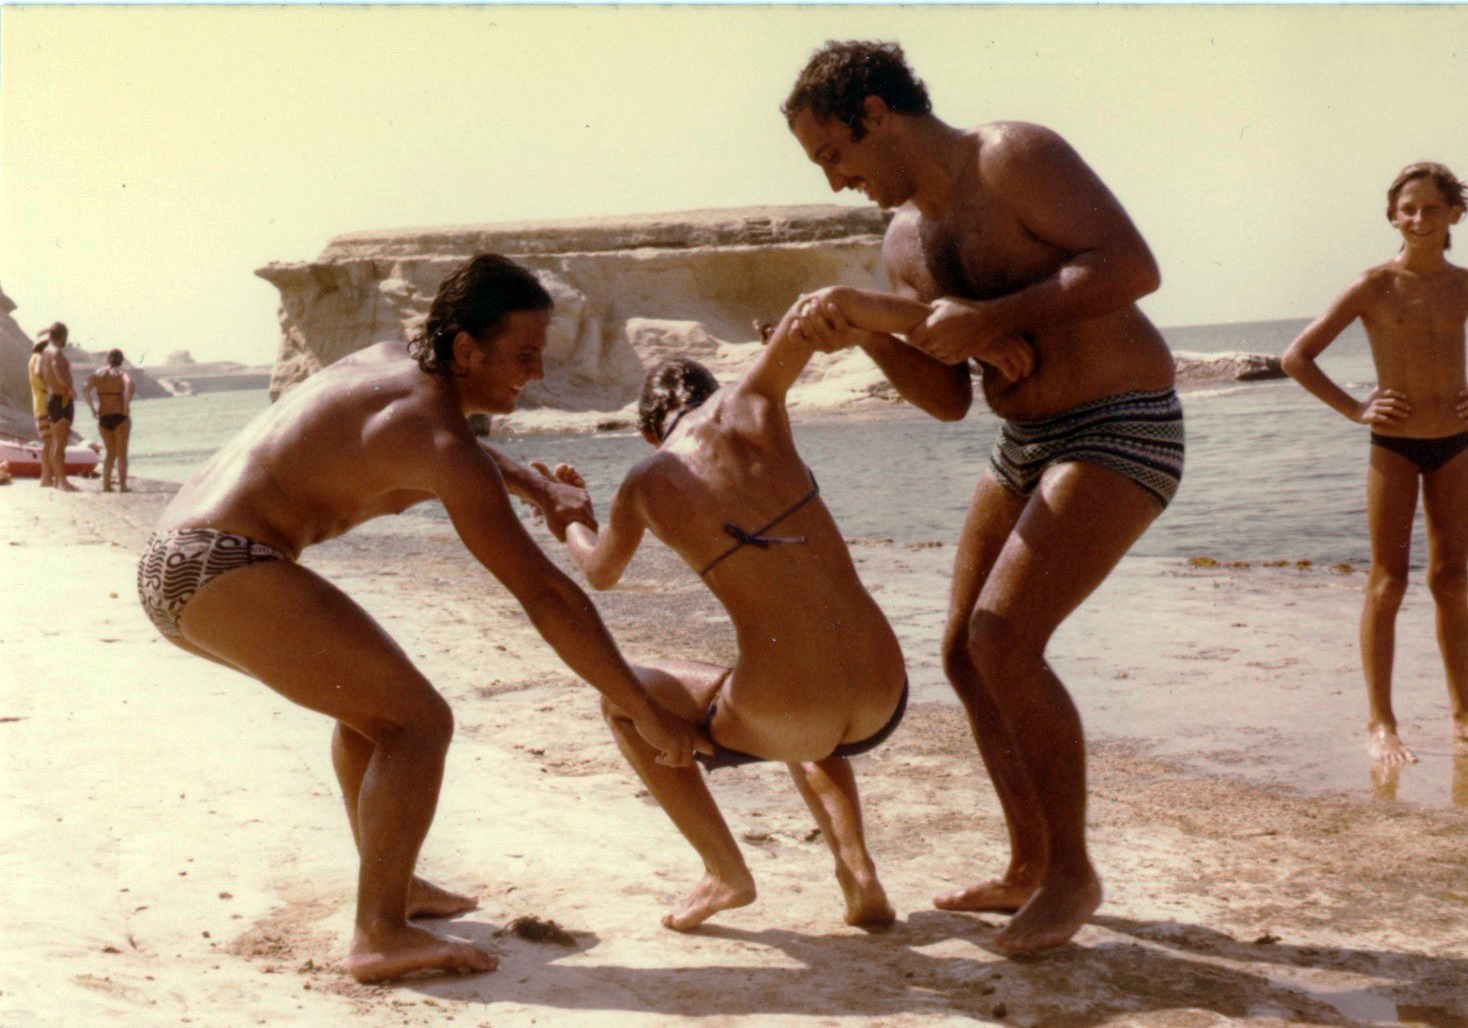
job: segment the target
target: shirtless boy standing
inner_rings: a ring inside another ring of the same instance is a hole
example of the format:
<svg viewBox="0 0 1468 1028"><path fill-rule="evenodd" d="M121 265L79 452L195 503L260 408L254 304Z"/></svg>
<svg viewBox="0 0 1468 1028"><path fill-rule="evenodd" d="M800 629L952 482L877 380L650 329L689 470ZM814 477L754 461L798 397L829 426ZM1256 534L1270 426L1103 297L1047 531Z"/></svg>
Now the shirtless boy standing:
<svg viewBox="0 0 1468 1028"><path fill-rule="evenodd" d="M66 453L75 416L75 396L70 363L64 352L69 336L68 326L56 321L47 331L50 345L42 354L41 374L47 388L47 412L50 423L50 436L45 442L43 454L43 467L49 464L53 485L61 491L74 492L78 490L69 480L66 473Z"/></svg>
<svg viewBox="0 0 1468 1028"><path fill-rule="evenodd" d="M1001 121L962 131L939 120L896 44L832 42L810 59L783 108L790 129L834 190L855 189L895 214L884 239L883 260L896 291L932 303L932 314L903 340L883 333L845 333L837 342L858 341L906 399L942 420L961 420L972 403L971 360L979 363L986 402L1006 421L988 469L980 476L958 546L944 647L945 672L964 704L1008 823L1013 856L1003 876L935 898L941 909L1018 912L993 941L1011 953L1038 950L1065 943L1101 903L1101 885L1087 854L1085 834L1085 753L1080 719L1067 691L1043 659L1046 646L1057 626L1098 586L1173 496L1182 471L1183 433L1171 353L1134 302L1157 288L1161 279L1149 249L1117 200L1063 139L1041 126Z"/></svg>
<svg viewBox="0 0 1468 1028"><path fill-rule="evenodd" d="M1436 626L1451 702L1453 736L1468 743L1468 379L1465 375L1465 324L1468 320L1468 270L1448 264L1449 228L1464 216L1464 186L1444 165L1425 162L1404 167L1388 190L1386 216L1404 240L1395 258L1369 269L1290 345L1283 358L1284 369L1309 391L1347 419L1371 427L1367 495L1372 557L1360 627L1360 644L1368 697L1368 749L1375 762L1394 767L1419 759L1401 741L1390 699L1396 618L1406 590L1411 532L1420 484L1428 535L1428 581L1436 606ZM1368 336L1379 385L1365 401L1358 401L1325 376L1315 359L1358 317Z"/></svg>
<svg viewBox="0 0 1468 1028"><path fill-rule="evenodd" d="M469 943L445 939L408 923L411 917L453 916L477 904L413 876L414 864L433 817L453 723L448 705L376 621L336 587L295 561L304 547L339 536L359 523L437 497L469 551L515 596L543 637L572 670L612 700L663 762L688 765L698 733L653 702L617 650L587 596L532 542L511 505L507 489L541 507L558 536L571 518L589 518L585 493L524 468L478 444L465 415L511 411L525 383L540 378L551 299L531 273L502 257L482 254L449 276L438 291L422 334L410 344L384 343L342 359L291 391L246 427L185 484L163 513L139 563L139 593L145 611L165 637L184 649L256 678L292 701L336 719L332 754L360 858L356 921L347 968L360 981L376 981L422 970L489 971L497 959Z"/></svg>

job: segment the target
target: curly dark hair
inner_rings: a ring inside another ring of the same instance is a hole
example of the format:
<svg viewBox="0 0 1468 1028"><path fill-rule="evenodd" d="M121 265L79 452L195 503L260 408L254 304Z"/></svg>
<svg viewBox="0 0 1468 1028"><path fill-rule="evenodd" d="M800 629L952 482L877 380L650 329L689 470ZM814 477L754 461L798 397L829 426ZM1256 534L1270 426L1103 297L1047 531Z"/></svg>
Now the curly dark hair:
<svg viewBox="0 0 1468 1028"><path fill-rule="evenodd" d="M1409 182L1419 179L1428 179L1436 185L1449 207L1463 207L1465 203L1464 185L1451 170L1441 163L1425 161L1410 164L1402 169L1389 187L1387 213L1388 219L1393 218L1400 193ZM1444 250L1451 248L1451 237L1450 232L1445 239Z"/></svg>
<svg viewBox="0 0 1468 1028"><path fill-rule="evenodd" d="M672 426L668 419L699 407L719 388L719 383L704 365L687 358L671 358L655 366L646 376L638 404L639 427L661 443Z"/></svg>
<svg viewBox="0 0 1468 1028"><path fill-rule="evenodd" d="M849 129L854 142L862 139L866 131L862 123L862 106L866 96L878 96L894 112L912 115L930 115L932 107L926 88L907 65L901 46L895 42L829 41L808 62L781 109L789 124L803 110L808 110L820 121L838 117Z"/></svg>
<svg viewBox="0 0 1468 1028"><path fill-rule="evenodd" d="M502 328L506 318L511 312L551 310L553 299L531 271L498 254L480 254L450 274L439 287L422 330L408 343L408 352L427 373L452 375L454 339L459 331L465 331L482 344L492 342Z"/></svg>

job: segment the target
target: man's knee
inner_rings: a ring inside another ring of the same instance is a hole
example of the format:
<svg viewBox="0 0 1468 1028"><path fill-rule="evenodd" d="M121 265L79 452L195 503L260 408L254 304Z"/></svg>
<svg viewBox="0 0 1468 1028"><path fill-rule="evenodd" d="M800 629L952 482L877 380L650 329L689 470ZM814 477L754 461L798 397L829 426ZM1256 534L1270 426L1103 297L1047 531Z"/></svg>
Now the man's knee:
<svg viewBox="0 0 1468 1028"><path fill-rule="evenodd" d="M1438 606L1461 605L1468 600L1468 567L1462 564L1452 565L1434 565L1428 571L1428 586Z"/></svg>
<svg viewBox="0 0 1468 1028"><path fill-rule="evenodd" d="M942 647L942 662L945 673L950 683L957 683L974 675L975 671L969 650L969 637L967 631L955 631L951 629L944 636Z"/></svg>
<svg viewBox="0 0 1468 1028"><path fill-rule="evenodd" d="M1014 675L1043 665L1043 641L1034 639L1020 619L980 609L971 618L967 644L968 657L980 678L990 682L1003 682Z"/></svg>
<svg viewBox="0 0 1468 1028"><path fill-rule="evenodd" d="M447 701L435 691L430 690L412 712L390 731L396 731L405 735L409 734L423 745L446 751L452 739L455 725L453 712Z"/></svg>

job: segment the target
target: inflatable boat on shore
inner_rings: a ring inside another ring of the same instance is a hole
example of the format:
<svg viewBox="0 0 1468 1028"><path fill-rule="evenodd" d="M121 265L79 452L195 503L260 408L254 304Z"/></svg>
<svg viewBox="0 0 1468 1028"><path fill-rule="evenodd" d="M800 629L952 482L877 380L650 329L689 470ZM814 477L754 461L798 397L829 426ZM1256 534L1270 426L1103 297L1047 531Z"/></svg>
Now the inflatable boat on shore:
<svg viewBox="0 0 1468 1028"><path fill-rule="evenodd" d="M0 464L7 465L11 475L17 477L40 478L41 474L40 444L12 436L0 435ZM66 449L65 468L68 475L90 476L94 472L100 456L87 445L73 444Z"/></svg>

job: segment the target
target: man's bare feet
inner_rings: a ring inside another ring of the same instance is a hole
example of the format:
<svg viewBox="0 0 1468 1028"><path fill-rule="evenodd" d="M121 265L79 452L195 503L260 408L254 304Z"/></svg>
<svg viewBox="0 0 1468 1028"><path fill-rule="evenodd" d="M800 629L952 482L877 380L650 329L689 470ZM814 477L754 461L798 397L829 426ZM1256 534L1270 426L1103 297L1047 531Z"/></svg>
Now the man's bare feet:
<svg viewBox="0 0 1468 1028"><path fill-rule="evenodd" d="M109 493L114 491L112 486L109 484L104 484L101 491L105 493Z"/></svg>
<svg viewBox="0 0 1468 1028"><path fill-rule="evenodd" d="M1091 874L1075 882L1048 882L1039 889L1007 926L995 935L992 943L1003 952L1013 955L1032 953L1064 945L1101 904L1102 892L1099 880Z"/></svg>
<svg viewBox="0 0 1468 1028"><path fill-rule="evenodd" d="M123 493L129 493L132 491L130 487L124 484L119 486L119 491Z"/></svg>
<svg viewBox="0 0 1468 1028"><path fill-rule="evenodd" d="M1011 879L1007 876L1003 879L989 881L935 896L932 902L937 909L967 912L991 912L1013 914L1020 910L1038 890L1038 885Z"/></svg>
<svg viewBox="0 0 1468 1028"><path fill-rule="evenodd" d="M478 908L479 903L476 897L452 892L415 875L410 884L407 911L408 918L445 918L454 917Z"/></svg>
<svg viewBox="0 0 1468 1028"><path fill-rule="evenodd" d="M850 925L865 928L883 928L891 926L896 921L896 913L875 874L857 875L838 867L837 878L843 892L846 904L845 922Z"/></svg>
<svg viewBox="0 0 1468 1028"><path fill-rule="evenodd" d="M1418 762L1419 758L1403 744L1394 728L1384 725L1378 725L1370 730L1367 747L1369 754L1374 762L1390 766L1399 766Z"/></svg>
<svg viewBox="0 0 1468 1028"><path fill-rule="evenodd" d="M347 962L347 969L357 981L365 983L380 982L418 972L440 972L466 974L494 971L498 965L498 957L469 943L442 938L422 929L404 924L371 937L359 929L354 936Z"/></svg>
<svg viewBox="0 0 1468 1028"><path fill-rule="evenodd" d="M62 479L54 485L59 491L66 492L75 492L79 491L76 486L75 486L66 479Z"/></svg>
<svg viewBox="0 0 1468 1028"><path fill-rule="evenodd" d="M727 881L707 873L704 878L686 900L680 909L668 912L661 921L664 926L677 931L689 931L698 926L714 914L724 910L746 906L753 902L757 894L753 879L746 874L742 879Z"/></svg>

